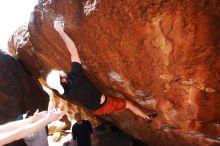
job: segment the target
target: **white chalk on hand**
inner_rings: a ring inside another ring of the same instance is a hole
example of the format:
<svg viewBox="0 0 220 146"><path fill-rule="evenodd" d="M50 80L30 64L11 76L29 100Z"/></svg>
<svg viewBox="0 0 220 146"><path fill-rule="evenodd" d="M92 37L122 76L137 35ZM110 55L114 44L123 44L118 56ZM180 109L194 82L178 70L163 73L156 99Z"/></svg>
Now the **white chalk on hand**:
<svg viewBox="0 0 220 146"><path fill-rule="evenodd" d="M60 23L64 30L65 26L65 21L63 16L59 16L55 18L54 22Z"/></svg>

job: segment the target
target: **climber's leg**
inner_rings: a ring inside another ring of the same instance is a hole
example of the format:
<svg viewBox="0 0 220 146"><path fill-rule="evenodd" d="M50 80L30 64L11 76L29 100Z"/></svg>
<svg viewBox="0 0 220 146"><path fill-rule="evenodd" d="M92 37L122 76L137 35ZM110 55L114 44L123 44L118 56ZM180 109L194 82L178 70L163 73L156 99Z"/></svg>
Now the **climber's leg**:
<svg viewBox="0 0 220 146"><path fill-rule="evenodd" d="M139 108L131 103L130 101L120 98L106 96L106 100L103 106L100 108L92 112L95 115L100 115L112 113L112 112L117 111L117 112L124 111L125 108L126 110L126 108L130 110L135 114L149 121L150 121L158 115L156 114L148 114L144 112Z"/></svg>
<svg viewBox="0 0 220 146"><path fill-rule="evenodd" d="M102 106L102 107L98 109L93 111L92 113L95 115L102 115L111 113L115 111L123 111L126 107L126 101L125 99L113 97L105 96L106 97L105 101Z"/></svg>
<svg viewBox="0 0 220 146"><path fill-rule="evenodd" d="M151 116L152 115L154 114L148 114L144 112L139 108L138 107L133 105L130 101L126 100L126 108L130 109L132 112L141 117L148 120L153 120L151 119L155 117Z"/></svg>

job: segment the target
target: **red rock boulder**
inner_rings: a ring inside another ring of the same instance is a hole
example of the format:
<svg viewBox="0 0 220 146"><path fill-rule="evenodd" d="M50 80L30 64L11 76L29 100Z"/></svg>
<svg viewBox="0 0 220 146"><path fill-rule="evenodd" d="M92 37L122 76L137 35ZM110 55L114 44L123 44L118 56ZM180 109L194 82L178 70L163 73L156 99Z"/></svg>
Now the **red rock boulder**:
<svg viewBox="0 0 220 146"><path fill-rule="evenodd" d="M62 69L66 71L70 71L70 56L64 43L53 28L53 20L60 20L65 22L65 30L68 34L76 43L82 62L86 67L86 71L89 77L104 93L128 99L139 105L143 109L151 109L157 111L159 114L158 118L150 125L140 118L128 111L120 113L115 113L101 117L110 121L125 131L132 136L142 141L151 145L189 145L193 146L198 145L220 145L220 127L219 123L220 119L220 97L219 99L220 80L220 0L173 0L167 1L138 0L120 1L108 0L66 0L62 1L56 0L43 0L37 5L30 19L29 26L30 40L33 47L32 53L40 63L41 68L34 66L39 76L45 77L51 68ZM28 50L18 57L25 63L35 61L30 58L25 60ZM36 71L31 69L33 74Z"/></svg>

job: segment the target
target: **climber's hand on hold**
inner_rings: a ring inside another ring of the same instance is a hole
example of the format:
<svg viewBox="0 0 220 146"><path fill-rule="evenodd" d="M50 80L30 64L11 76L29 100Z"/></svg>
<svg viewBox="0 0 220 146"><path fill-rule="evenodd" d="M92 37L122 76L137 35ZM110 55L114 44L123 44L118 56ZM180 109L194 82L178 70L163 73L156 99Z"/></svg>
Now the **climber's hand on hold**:
<svg viewBox="0 0 220 146"><path fill-rule="evenodd" d="M54 21L54 29L59 33L60 33L64 32L64 28L63 23L62 21Z"/></svg>

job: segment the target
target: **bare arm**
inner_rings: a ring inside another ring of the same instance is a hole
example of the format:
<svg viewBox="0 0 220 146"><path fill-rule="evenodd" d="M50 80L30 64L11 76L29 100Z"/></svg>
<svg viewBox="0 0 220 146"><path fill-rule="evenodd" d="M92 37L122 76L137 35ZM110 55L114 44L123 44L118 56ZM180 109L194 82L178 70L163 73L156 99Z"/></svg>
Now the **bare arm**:
<svg viewBox="0 0 220 146"><path fill-rule="evenodd" d="M38 110L37 110L34 115L26 119L12 122L5 124L0 126L0 133L5 132L7 132L18 128L25 125L31 124L31 123L36 121L40 119L41 119L41 118L46 116L46 112L45 111L38 113Z"/></svg>
<svg viewBox="0 0 220 146"><path fill-rule="evenodd" d="M58 113L54 113L52 109L47 115L47 116L42 119L37 121L37 122L21 126L21 127L14 130L13 130L6 132L0 133L0 145L4 145L14 141L25 137L33 133L34 133L43 128L49 123L54 121L57 120L65 114L62 112Z"/></svg>
<svg viewBox="0 0 220 146"><path fill-rule="evenodd" d="M64 28L62 26L59 21L54 21L54 27L55 29L59 34L64 41L70 54L71 54L71 61L73 62L77 62L81 64L81 61L79 56L78 51L75 44L71 38L64 32Z"/></svg>
<svg viewBox="0 0 220 146"><path fill-rule="evenodd" d="M43 119L38 121L34 123L30 124L27 125L17 129L10 132L6 132L0 133L0 145L4 145L14 141L17 140L18 140L27 136L38 131L39 130L43 128L48 124L48 120L45 118Z"/></svg>
<svg viewBox="0 0 220 146"><path fill-rule="evenodd" d="M11 122L4 125L0 126L0 133L9 131L15 129L24 125L26 125L32 123L33 119L32 121L32 117L22 120Z"/></svg>

